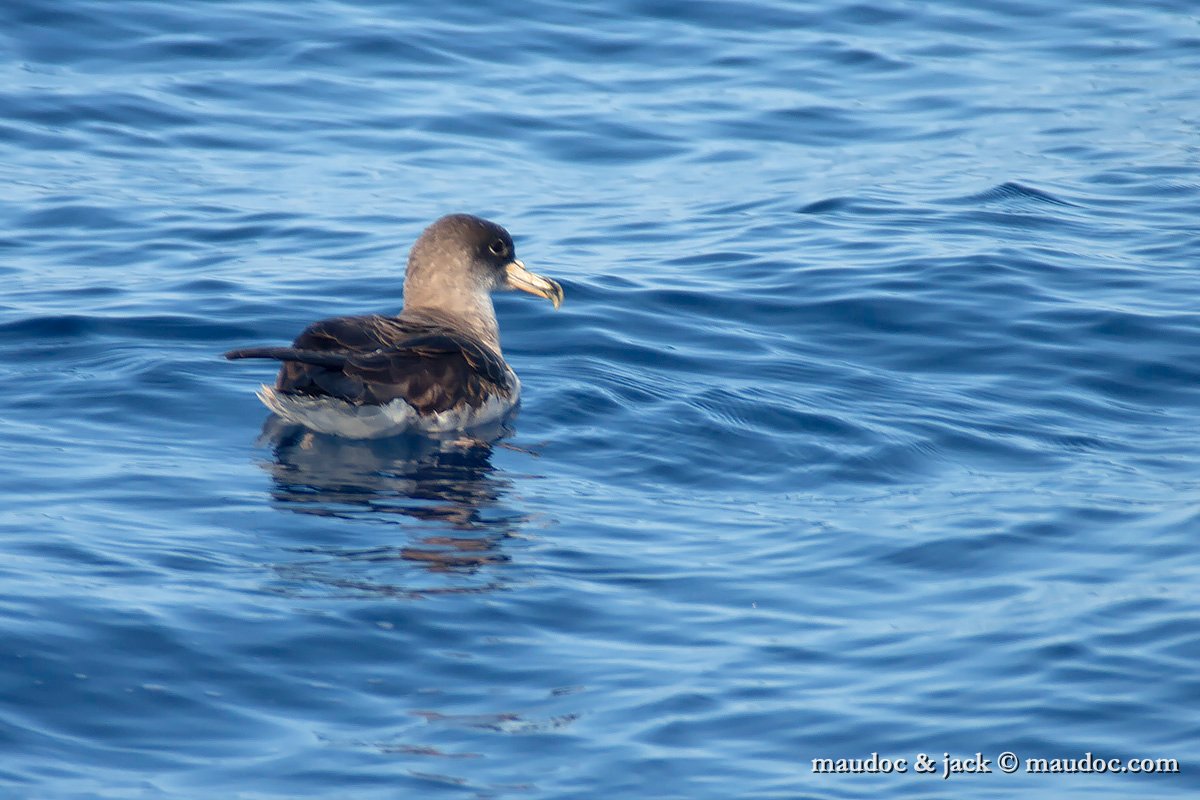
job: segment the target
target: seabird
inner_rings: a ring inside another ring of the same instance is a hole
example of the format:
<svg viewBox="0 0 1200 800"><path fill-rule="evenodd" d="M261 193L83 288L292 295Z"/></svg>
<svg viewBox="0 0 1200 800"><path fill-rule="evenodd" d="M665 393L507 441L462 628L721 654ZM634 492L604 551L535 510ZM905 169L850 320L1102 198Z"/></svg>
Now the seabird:
<svg viewBox="0 0 1200 800"><path fill-rule="evenodd" d="M283 362L274 387L263 385L257 395L268 408L284 420L323 433L359 439L386 436L410 430L432 433L461 430L503 418L518 402L521 382L503 358L491 292L515 288L550 300L557 310L564 297L559 283L531 272L516 257L511 235L499 224L463 213L444 216L425 229L410 251L403 289L403 308L398 316L375 315L336 317L310 324L289 347L251 347L226 352L226 359L265 358Z"/></svg>

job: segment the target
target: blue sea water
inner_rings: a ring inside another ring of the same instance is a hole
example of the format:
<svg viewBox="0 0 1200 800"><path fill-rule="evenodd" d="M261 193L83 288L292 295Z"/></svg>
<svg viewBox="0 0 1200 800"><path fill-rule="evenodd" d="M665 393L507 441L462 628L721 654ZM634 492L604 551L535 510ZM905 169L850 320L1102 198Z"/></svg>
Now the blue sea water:
<svg viewBox="0 0 1200 800"><path fill-rule="evenodd" d="M1193 2L831 0L816 2L490 0L474 4L302 1L6 0L0 17L0 798L777 798L1198 797L1200 745L1200 469L1196 432L1200 388L1200 11ZM253 394L271 367L219 358L234 345L284 342L320 316L399 309L406 249L426 223L452 210L487 215L511 229L523 260L566 287L562 311L523 295L496 298L506 354L524 382L523 408L499 442L446 447L415 439L353 442L276 430ZM1005 750L1025 758L1178 758L1179 774L1001 774L995 760ZM991 758L992 774L813 774L812 759L974 756Z"/></svg>

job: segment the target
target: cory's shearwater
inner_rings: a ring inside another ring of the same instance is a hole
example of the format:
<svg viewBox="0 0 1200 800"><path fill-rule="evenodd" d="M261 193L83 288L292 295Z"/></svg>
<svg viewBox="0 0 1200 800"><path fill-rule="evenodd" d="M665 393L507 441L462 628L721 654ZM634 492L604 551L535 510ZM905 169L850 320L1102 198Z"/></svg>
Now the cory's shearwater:
<svg viewBox="0 0 1200 800"><path fill-rule="evenodd" d="M437 220L422 233L410 251L403 291L403 308L398 316L372 315L329 318L309 325L289 347L250 347L225 353L228 359L265 358L283 362L274 387L263 385L257 396L279 417L319 432L354 438L373 438L413 430L433 433L464 429L502 418L517 404L521 383L502 356L491 291L514 288L549 299L557 310L564 296L559 283L528 271L516 257L511 235L501 226L474 216L456 213Z"/></svg>

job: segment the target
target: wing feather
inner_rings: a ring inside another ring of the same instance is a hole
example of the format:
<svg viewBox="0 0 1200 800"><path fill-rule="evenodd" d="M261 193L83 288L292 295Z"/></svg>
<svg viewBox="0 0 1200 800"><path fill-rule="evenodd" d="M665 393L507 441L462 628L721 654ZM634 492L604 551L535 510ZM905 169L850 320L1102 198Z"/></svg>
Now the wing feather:
<svg viewBox="0 0 1200 800"><path fill-rule="evenodd" d="M315 323L301 333L290 348L253 348L229 353L230 357L266 357L283 361L276 383L276 390L286 393L335 398L359 405L382 405L401 398L423 414L434 413L465 405L478 409L492 395L510 396L512 390L511 373L499 355L470 336L445 327L384 316L336 317Z"/></svg>

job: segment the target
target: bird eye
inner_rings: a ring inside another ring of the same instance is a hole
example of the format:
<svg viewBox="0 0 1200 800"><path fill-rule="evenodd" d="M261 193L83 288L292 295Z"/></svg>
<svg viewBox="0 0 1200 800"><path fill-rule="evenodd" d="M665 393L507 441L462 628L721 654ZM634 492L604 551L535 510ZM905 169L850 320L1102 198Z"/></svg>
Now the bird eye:
<svg viewBox="0 0 1200 800"><path fill-rule="evenodd" d="M508 256L508 246L502 239L495 239L489 246L489 251L494 255L501 257Z"/></svg>

